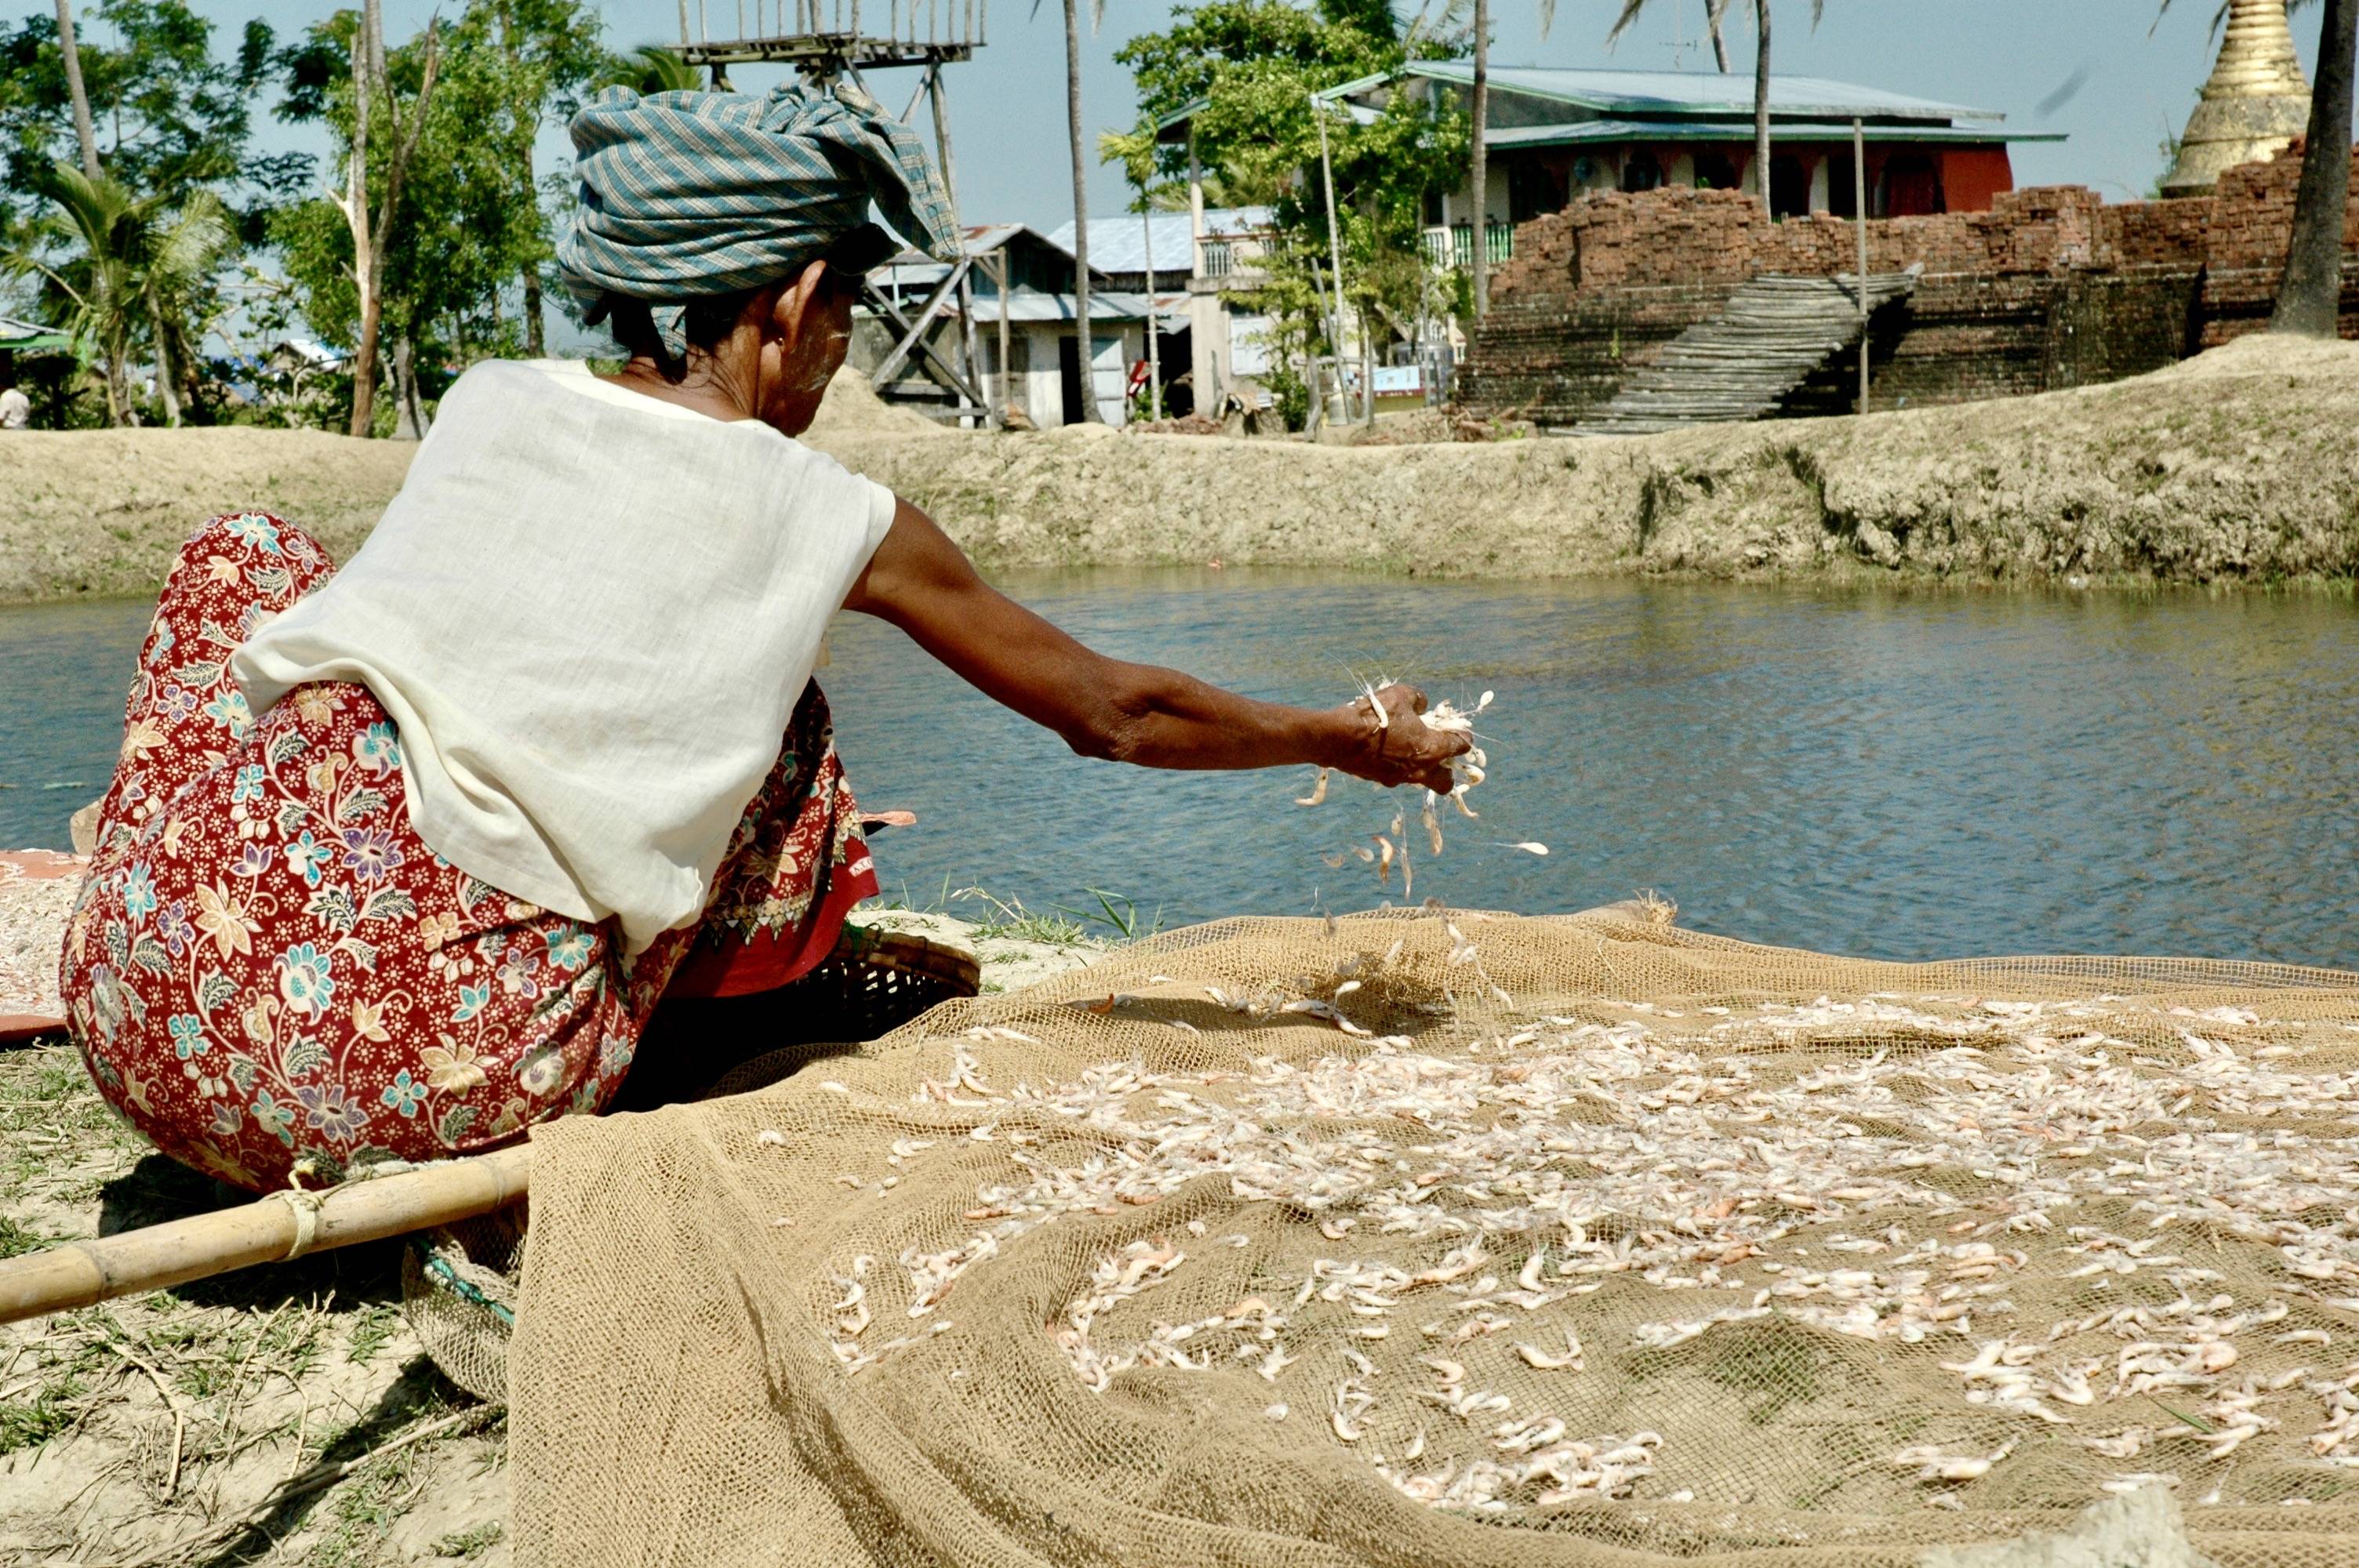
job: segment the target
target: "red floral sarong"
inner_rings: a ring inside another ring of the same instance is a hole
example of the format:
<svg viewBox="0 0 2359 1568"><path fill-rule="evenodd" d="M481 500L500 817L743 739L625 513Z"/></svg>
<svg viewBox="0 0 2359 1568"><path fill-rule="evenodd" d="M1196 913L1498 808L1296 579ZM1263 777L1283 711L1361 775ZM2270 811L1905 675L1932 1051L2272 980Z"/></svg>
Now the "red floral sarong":
<svg viewBox="0 0 2359 1568"><path fill-rule="evenodd" d="M669 932L632 959L612 921L592 927L512 898L437 856L410 828L397 727L364 686L331 682L301 687L257 719L227 673L228 656L265 617L292 605L334 569L316 542L276 517L249 513L212 520L185 545L164 589L128 699L123 756L102 806L98 846L68 931L60 980L72 1035L101 1093L136 1127L170 1156L250 1190L285 1184L299 1163L318 1183L389 1158L414 1162L481 1152L556 1115L599 1110L621 1084L647 1017L665 994L729 995L785 984L828 955L846 912L876 885L817 685L799 703L777 764L744 815L700 925Z"/></svg>

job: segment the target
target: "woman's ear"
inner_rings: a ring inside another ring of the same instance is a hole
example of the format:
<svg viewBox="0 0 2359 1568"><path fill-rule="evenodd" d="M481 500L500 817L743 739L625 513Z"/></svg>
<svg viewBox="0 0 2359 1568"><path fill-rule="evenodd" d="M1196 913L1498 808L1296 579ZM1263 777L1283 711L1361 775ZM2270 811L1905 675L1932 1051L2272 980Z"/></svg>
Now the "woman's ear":
<svg viewBox="0 0 2359 1568"><path fill-rule="evenodd" d="M803 339L806 322L823 308L825 294L830 284L829 270L824 260L813 260L780 288L772 313L774 330L768 335L791 353Z"/></svg>

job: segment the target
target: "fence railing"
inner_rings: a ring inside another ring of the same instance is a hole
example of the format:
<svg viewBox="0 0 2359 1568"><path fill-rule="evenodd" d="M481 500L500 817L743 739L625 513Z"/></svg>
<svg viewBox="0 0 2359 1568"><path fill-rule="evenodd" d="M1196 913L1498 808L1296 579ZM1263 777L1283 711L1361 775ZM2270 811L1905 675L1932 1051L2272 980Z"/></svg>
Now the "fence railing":
<svg viewBox="0 0 2359 1568"><path fill-rule="evenodd" d="M1224 239L1208 237L1201 240L1201 276L1210 278L1228 277L1236 270L1234 254L1231 243Z"/></svg>
<svg viewBox="0 0 2359 1568"><path fill-rule="evenodd" d="M688 6L681 9L682 44L689 47L751 43L816 36L868 37L916 45L977 45L984 42L986 0L737 0L734 9L698 0L692 37Z"/></svg>
<svg viewBox="0 0 2359 1568"><path fill-rule="evenodd" d="M1462 222L1451 225L1430 227L1423 231L1424 249L1429 265L1440 269L1472 267L1473 260L1473 224ZM1484 244L1487 265L1495 267L1514 258L1514 225L1495 222L1484 224Z"/></svg>

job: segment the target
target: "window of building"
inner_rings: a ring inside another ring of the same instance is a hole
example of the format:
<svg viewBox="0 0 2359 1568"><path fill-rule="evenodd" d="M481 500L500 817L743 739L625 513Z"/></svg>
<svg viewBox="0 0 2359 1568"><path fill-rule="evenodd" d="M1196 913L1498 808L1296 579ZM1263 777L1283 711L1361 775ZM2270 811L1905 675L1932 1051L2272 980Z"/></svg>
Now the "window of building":
<svg viewBox="0 0 2359 1568"><path fill-rule="evenodd" d="M1886 163L1884 215L1894 217L1934 215L1946 210L1938 165L1930 154L1911 152L1896 154Z"/></svg>
<svg viewBox="0 0 2359 1568"><path fill-rule="evenodd" d="M1774 218L1807 216L1810 211L1810 169L1800 157L1791 154L1773 155L1770 168L1770 210Z"/></svg>
<svg viewBox="0 0 2359 1568"><path fill-rule="evenodd" d="M1735 161L1726 153L1714 150L1703 150L1694 156L1694 185L1699 189L1734 190L1741 188L1741 179Z"/></svg>
<svg viewBox="0 0 2359 1568"><path fill-rule="evenodd" d="M1619 187L1624 192L1634 193L1655 189L1664 185L1664 176L1661 165L1651 152L1635 151L1625 157Z"/></svg>
<svg viewBox="0 0 2359 1568"><path fill-rule="evenodd" d="M1525 157L1511 162L1508 171L1510 222L1520 223L1538 215L1561 211L1567 204L1567 193L1556 172L1536 158Z"/></svg>

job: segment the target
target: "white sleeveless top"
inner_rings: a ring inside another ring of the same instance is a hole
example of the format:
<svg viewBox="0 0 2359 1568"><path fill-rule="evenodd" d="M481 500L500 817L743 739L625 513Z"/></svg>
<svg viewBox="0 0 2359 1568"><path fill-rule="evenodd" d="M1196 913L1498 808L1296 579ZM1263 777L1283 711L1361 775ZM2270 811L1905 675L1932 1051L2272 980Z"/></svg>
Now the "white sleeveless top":
<svg viewBox="0 0 2359 1568"><path fill-rule="evenodd" d="M894 494L757 421L724 422L597 380L579 362L479 363L451 387L398 493L363 547L322 587L262 627L231 659L232 673L256 714L304 682L352 680L368 687L397 724L410 822L426 844L458 868L516 897L590 924L616 915L630 952L699 916L742 813L771 769L830 621L892 523Z"/></svg>

